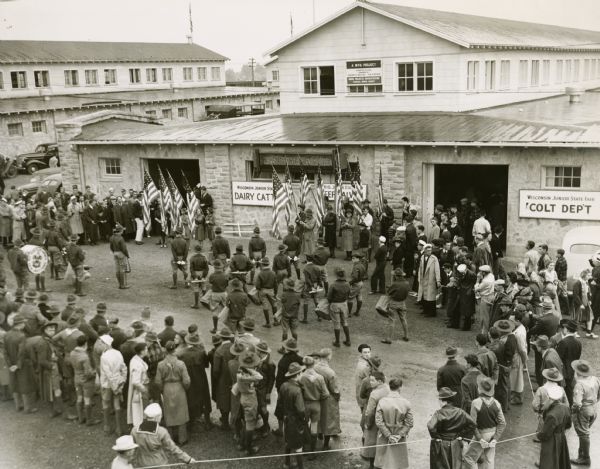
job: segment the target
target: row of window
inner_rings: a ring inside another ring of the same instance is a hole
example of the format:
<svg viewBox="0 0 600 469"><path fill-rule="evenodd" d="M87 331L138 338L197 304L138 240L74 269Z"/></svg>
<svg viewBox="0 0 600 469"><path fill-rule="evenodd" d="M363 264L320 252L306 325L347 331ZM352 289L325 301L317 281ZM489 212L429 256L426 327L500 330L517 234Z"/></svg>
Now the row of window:
<svg viewBox="0 0 600 469"><path fill-rule="evenodd" d="M12 89L24 89L28 88L28 79L26 71L12 71L10 74L10 84ZM35 70L33 74L35 88L46 88L50 86L50 80L49 71L45 70ZM64 70L64 82L65 86L80 86L80 70ZM100 83L99 76L99 70L94 69L84 70L85 85L97 85ZM104 85L117 85L117 69L104 69L102 78ZM158 83L159 79L159 69L155 68L145 68L145 83ZM129 68L129 84L135 84L142 83L142 68ZM173 81L173 68L169 67L160 69L163 83L168 83ZM208 71L209 67L196 67L196 76L198 81L208 81ZM194 67L183 67L183 81L194 81ZM210 67L210 81L221 81L221 67ZM4 81L2 72L0 72L0 89L4 89Z"/></svg>
<svg viewBox="0 0 600 469"><path fill-rule="evenodd" d="M567 60L556 60L554 66L554 76L551 72L552 60L519 60L518 77L518 88L545 86L555 84L572 83L600 78L600 59L571 59ZM484 89L489 91L496 90L509 90L511 86L511 60L501 60L499 78L497 74L497 61L493 60L483 61L467 61L467 90L479 90L481 86L480 71L482 62L484 66ZM580 69L583 61L583 70Z"/></svg>
<svg viewBox="0 0 600 469"><path fill-rule="evenodd" d="M183 119L188 119L188 107L181 107L177 108L177 112L178 118ZM161 118L164 119L169 119L169 120L173 119L173 113L171 108L166 108L161 110ZM145 111L147 115L155 117L157 116L157 110L148 110Z"/></svg>
<svg viewBox="0 0 600 469"><path fill-rule="evenodd" d="M24 136L24 128L22 122L17 122L15 123L10 123L7 125L8 135L11 136ZM32 133L47 133L47 126L45 120L31 121L31 127Z"/></svg>

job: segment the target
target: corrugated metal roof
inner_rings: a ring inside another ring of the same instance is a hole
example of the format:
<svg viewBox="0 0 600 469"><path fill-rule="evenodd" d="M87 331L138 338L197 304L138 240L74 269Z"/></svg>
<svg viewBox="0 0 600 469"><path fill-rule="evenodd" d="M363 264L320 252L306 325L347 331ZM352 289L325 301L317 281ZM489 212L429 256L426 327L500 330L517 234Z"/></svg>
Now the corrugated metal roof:
<svg viewBox="0 0 600 469"><path fill-rule="evenodd" d="M559 26L502 19L435 10L381 3L361 2L351 4L329 17L272 48L265 53L273 56L285 47L355 8L362 8L382 15L468 48L482 47L487 48L549 49L556 50L600 50L600 31L592 31Z"/></svg>
<svg viewBox="0 0 600 469"><path fill-rule="evenodd" d="M214 61L224 61L229 59L222 55L196 44L180 43L146 43L122 42L56 41L1 40L0 45L0 64L55 63L144 62L181 62Z"/></svg>
<svg viewBox="0 0 600 469"><path fill-rule="evenodd" d="M127 104L162 102L170 102L178 100L188 100L193 99L210 100L242 95L250 97L267 93L276 94L266 88L258 87L226 87L219 87L183 88L156 90L141 90L106 93L96 93L76 95L67 95L49 96L47 101L42 97L10 98L0 99L0 115L47 111L59 109L68 109L121 106Z"/></svg>
<svg viewBox="0 0 600 469"><path fill-rule="evenodd" d="M106 129L101 124L85 127L77 140L90 143L122 143L127 144L150 143L167 144L171 143L260 144L371 144L375 145L396 144L453 144L544 145L567 144L575 146L585 143L586 127L551 125L467 114L451 113L397 113L393 114L357 114L281 115L207 121L184 125L170 126L153 126L130 128L125 122L122 127Z"/></svg>

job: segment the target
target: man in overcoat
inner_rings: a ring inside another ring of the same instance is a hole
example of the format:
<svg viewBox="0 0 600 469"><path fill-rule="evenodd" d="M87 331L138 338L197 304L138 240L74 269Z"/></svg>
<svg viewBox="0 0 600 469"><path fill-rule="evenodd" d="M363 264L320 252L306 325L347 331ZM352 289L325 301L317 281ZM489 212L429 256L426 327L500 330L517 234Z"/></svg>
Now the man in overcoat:
<svg viewBox="0 0 600 469"><path fill-rule="evenodd" d="M423 254L419 266L418 273L419 285L417 301L421 301L425 316L430 317L436 316L436 300L438 292L441 287L441 276L439 262L435 255L432 254L432 244L426 244L423 250Z"/></svg>

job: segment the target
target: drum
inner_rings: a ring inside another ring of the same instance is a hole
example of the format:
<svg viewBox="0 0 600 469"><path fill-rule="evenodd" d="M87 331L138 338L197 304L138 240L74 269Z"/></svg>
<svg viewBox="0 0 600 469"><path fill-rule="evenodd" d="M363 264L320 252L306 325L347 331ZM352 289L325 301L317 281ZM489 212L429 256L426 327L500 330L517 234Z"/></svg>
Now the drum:
<svg viewBox="0 0 600 469"><path fill-rule="evenodd" d="M29 271L33 274L40 274L44 272L48 264L49 260L48 255L45 249L39 246L35 245L24 245L21 249L27 256L28 259L27 264Z"/></svg>

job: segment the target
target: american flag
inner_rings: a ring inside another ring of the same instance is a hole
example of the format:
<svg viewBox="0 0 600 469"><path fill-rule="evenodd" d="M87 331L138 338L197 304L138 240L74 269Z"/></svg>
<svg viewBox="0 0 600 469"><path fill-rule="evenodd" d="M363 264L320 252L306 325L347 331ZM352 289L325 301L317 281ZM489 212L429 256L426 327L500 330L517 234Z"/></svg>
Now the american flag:
<svg viewBox="0 0 600 469"><path fill-rule="evenodd" d="M289 204L289 198L286 190L280 180L273 166L272 181L273 179L273 200L274 200L272 216L272 228L271 233L274 238L281 239L281 234L279 228L279 221L278 217L280 212Z"/></svg>
<svg viewBox="0 0 600 469"><path fill-rule="evenodd" d="M309 192L310 192L310 184L307 175L304 170L303 168L301 171L301 177L300 200L300 204L306 205L307 200Z"/></svg>
<svg viewBox="0 0 600 469"><path fill-rule="evenodd" d="M167 169L167 181L168 185L173 197L172 200L172 208L171 212L173 223L175 227L181 227L181 210L184 206L184 202L180 192L175 183L171 175Z"/></svg>
<svg viewBox="0 0 600 469"><path fill-rule="evenodd" d="M335 208L337 215L341 216L343 211L342 202L343 193L342 192L342 179L340 159L339 150L336 149L336 171L335 194Z"/></svg>
<svg viewBox="0 0 600 469"><path fill-rule="evenodd" d="M186 198L188 210L188 214L189 224L191 231L194 232L196 225L195 218L196 220L196 214L199 209L199 201L195 196L193 191L182 169L182 181L184 190L186 193Z"/></svg>
<svg viewBox="0 0 600 469"><path fill-rule="evenodd" d="M360 164L358 164L357 170L354 174L352 185L352 202L354 209L357 214L360 214L362 210L363 194L363 188L361 178Z"/></svg>
<svg viewBox="0 0 600 469"><path fill-rule="evenodd" d="M378 206L378 212L380 215L383 211L383 202L384 198L383 189L383 185L382 170L380 165L379 178L377 191L378 199L377 198Z"/></svg>
<svg viewBox="0 0 600 469"><path fill-rule="evenodd" d="M143 217L145 229L149 233L151 229L151 224L152 224L150 212L150 207L153 201L157 199L159 195L159 191L154 183L147 170L144 169L144 187L142 195L142 199Z"/></svg>
<svg viewBox="0 0 600 469"><path fill-rule="evenodd" d="M168 233L167 213L171 211L172 201L171 193L169 189L163 174L159 166L158 168L159 178L160 201L161 221L161 228L164 233Z"/></svg>
<svg viewBox="0 0 600 469"><path fill-rule="evenodd" d="M291 218L292 210L292 205L296 205L295 201L295 197L293 191L291 174L287 163L286 161L285 182L284 186L288 197L288 201L285 207L285 212L286 226L289 226Z"/></svg>
<svg viewBox="0 0 600 469"><path fill-rule="evenodd" d="M321 225L323 219L325 214L324 205L324 195L322 179L320 165L318 168L317 176L316 191L312 192L315 198L316 206L316 219L317 225Z"/></svg>

